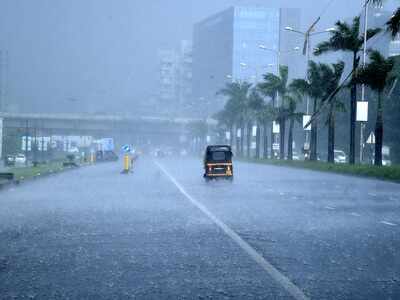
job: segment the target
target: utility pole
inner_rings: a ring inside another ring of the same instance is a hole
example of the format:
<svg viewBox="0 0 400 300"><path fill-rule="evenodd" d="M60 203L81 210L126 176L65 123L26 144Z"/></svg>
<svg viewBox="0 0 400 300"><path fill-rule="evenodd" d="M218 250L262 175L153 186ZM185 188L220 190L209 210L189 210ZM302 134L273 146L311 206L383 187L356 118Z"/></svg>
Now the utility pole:
<svg viewBox="0 0 400 300"><path fill-rule="evenodd" d="M24 140L25 144L25 165L28 166L28 143L29 127L28 120L26 120L25 129L25 142Z"/></svg>
<svg viewBox="0 0 400 300"><path fill-rule="evenodd" d="M364 68L366 66L367 54L367 46L368 20L369 8L370 0L365 0L364 7L364 34L363 55L363 59L362 64ZM361 121L360 132L360 163L362 163L364 159L364 137L366 125L366 122ZM362 84L362 92L361 101L367 101L366 98L365 91L366 89L365 84Z"/></svg>

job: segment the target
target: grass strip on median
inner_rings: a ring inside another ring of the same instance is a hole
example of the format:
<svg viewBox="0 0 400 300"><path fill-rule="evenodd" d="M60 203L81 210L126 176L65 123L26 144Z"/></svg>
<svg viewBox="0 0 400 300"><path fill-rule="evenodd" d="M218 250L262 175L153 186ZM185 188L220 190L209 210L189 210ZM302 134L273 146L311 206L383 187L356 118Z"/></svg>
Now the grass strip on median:
<svg viewBox="0 0 400 300"><path fill-rule="evenodd" d="M332 164L324 162L302 161L275 160L265 159L238 159L241 161L264 164L272 165L277 166L281 166L307 169L326 172L331 172L364 177L368 177L385 180L392 181L400 183L400 166L380 167L369 165L363 165L359 164L355 165L343 164Z"/></svg>
<svg viewBox="0 0 400 300"><path fill-rule="evenodd" d="M25 167L19 167L10 169L9 172L14 173L14 179L16 180L20 180L34 178L34 177L46 175L55 172L60 171L64 169L62 163L63 162L51 162L51 163L39 165L35 167L31 166Z"/></svg>

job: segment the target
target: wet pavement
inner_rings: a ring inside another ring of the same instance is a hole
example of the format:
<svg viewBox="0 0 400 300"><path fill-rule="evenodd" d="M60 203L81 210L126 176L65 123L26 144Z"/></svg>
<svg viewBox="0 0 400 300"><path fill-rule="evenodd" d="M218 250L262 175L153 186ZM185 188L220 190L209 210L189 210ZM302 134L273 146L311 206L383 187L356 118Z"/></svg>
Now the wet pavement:
<svg viewBox="0 0 400 300"><path fill-rule="evenodd" d="M235 179L233 183L220 181L206 183L202 178L201 159L159 159L157 164L150 158L140 158L133 174L120 175L120 164L101 164L45 178L0 192L0 299L294 299L292 288L279 281L281 275L311 299L400 299L400 185L379 181L296 169L241 163L235 165ZM272 266L273 270L264 267L250 255L253 250ZM251 249L246 251L235 238L235 234Z"/></svg>

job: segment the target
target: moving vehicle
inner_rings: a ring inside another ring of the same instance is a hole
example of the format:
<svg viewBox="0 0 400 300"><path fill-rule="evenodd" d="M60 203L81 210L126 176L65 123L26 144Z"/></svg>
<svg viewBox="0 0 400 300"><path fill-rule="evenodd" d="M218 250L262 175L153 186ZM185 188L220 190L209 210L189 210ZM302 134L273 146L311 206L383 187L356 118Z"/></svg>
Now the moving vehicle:
<svg viewBox="0 0 400 300"><path fill-rule="evenodd" d="M15 157L15 164L19 165L27 163L26 162L26 156L23 154L17 154Z"/></svg>
<svg viewBox="0 0 400 300"><path fill-rule="evenodd" d="M230 145L211 145L207 146L204 157L204 171L205 169L204 178L207 180L218 178L224 178L232 180L233 178L233 167L232 160L233 154Z"/></svg>
<svg viewBox="0 0 400 300"><path fill-rule="evenodd" d="M339 164L343 164L347 163L347 157L344 151L340 150L334 150L334 162Z"/></svg>

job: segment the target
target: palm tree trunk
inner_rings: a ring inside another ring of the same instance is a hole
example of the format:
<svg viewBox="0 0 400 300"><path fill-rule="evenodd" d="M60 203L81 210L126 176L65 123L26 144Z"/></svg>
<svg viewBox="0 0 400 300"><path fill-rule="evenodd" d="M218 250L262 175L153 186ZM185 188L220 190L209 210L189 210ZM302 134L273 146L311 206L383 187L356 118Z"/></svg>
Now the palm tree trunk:
<svg viewBox="0 0 400 300"><path fill-rule="evenodd" d="M250 158L251 156L251 148L252 132L252 123L250 120L247 124L247 140L246 138L247 144L247 158Z"/></svg>
<svg viewBox="0 0 400 300"><path fill-rule="evenodd" d="M334 163L334 158L335 138L335 114L333 106L333 104L331 104L331 105L328 118L328 144L328 162L330 163Z"/></svg>
<svg viewBox="0 0 400 300"><path fill-rule="evenodd" d="M233 133L234 127L232 123L229 128L230 136L230 138L229 143L232 148L234 143L233 140L234 135Z"/></svg>
<svg viewBox="0 0 400 300"><path fill-rule="evenodd" d="M357 85L358 84L354 83L351 88L351 108L350 115L351 113L350 120L350 148L349 163L351 164L355 164L355 149L356 143L355 143L356 121L356 115L357 93ZM353 53L353 71L356 70L357 66L357 52ZM353 80L355 76L355 71L353 74Z"/></svg>
<svg viewBox="0 0 400 300"><path fill-rule="evenodd" d="M376 143L375 144L375 159L374 164L377 166L382 166L382 157L383 137L383 111L382 96L382 92L378 92L378 101L377 116L375 130Z"/></svg>
<svg viewBox="0 0 400 300"><path fill-rule="evenodd" d="M244 137L245 127L244 122L242 122L240 130L241 131L240 140L240 154L243 158L244 154Z"/></svg>
<svg viewBox="0 0 400 300"><path fill-rule="evenodd" d="M263 150L263 157L264 159L268 159L268 123L269 122L265 121L263 127L263 143L264 141Z"/></svg>
<svg viewBox="0 0 400 300"><path fill-rule="evenodd" d="M261 135L261 130L259 122L257 122L256 139L256 149L255 158L258 159L260 158Z"/></svg>
<svg viewBox="0 0 400 300"><path fill-rule="evenodd" d="M311 151L310 156L310 160L313 161L317 161L317 140L318 134L317 121L318 120L314 119L311 126L311 142L310 149ZM315 113L317 109L317 99L314 99L314 105L313 112Z"/></svg>
<svg viewBox="0 0 400 300"><path fill-rule="evenodd" d="M236 155L239 156L240 156L240 138L238 136L239 125L238 127L236 124L235 128L235 132L234 136L236 143Z"/></svg>
<svg viewBox="0 0 400 300"><path fill-rule="evenodd" d="M293 115L290 119L289 127L288 144L288 160L293 160L293 137L294 123L295 121Z"/></svg>
<svg viewBox="0 0 400 300"><path fill-rule="evenodd" d="M286 123L286 119L282 117L279 121L280 127L280 159L283 160L285 159L285 139Z"/></svg>

